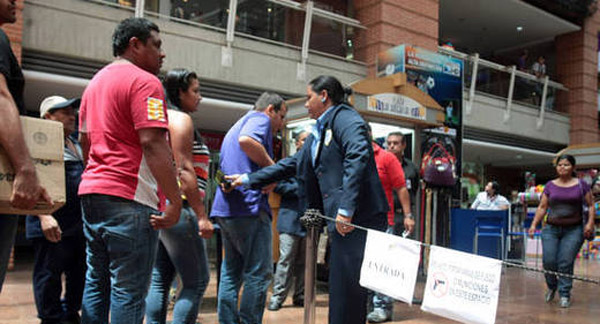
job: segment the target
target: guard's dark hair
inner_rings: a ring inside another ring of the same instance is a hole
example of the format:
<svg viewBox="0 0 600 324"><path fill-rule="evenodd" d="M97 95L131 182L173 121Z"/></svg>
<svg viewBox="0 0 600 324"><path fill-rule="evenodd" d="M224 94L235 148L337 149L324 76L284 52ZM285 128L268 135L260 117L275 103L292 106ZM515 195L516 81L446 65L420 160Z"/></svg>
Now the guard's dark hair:
<svg viewBox="0 0 600 324"><path fill-rule="evenodd" d="M113 56L119 56L125 53L129 45L129 40L133 37L137 38L145 44L151 34L151 31L160 32L159 27L154 23L144 18L127 18L119 23L113 33L112 40Z"/></svg>
<svg viewBox="0 0 600 324"><path fill-rule="evenodd" d="M273 105L275 112L279 112L285 100L279 95L274 93L268 92L263 92L260 97L256 101L253 109L259 111L264 111L269 105Z"/></svg>
<svg viewBox="0 0 600 324"><path fill-rule="evenodd" d="M397 136L401 137L401 142L402 144L406 144L406 139L405 135L401 132L392 132L388 134L387 137L393 136Z"/></svg>
<svg viewBox="0 0 600 324"><path fill-rule="evenodd" d="M168 71L164 78L163 83L163 87L165 88L166 96L170 108L181 109L180 102L179 91L187 91L193 79L198 79L196 73L192 71L182 68L176 68Z"/></svg>
<svg viewBox="0 0 600 324"><path fill-rule="evenodd" d="M331 100L334 105L340 104L346 102L348 96L352 94L352 89L348 87L343 87L339 81L335 77L326 75L322 75L310 81L309 84L314 92L319 93L324 90L326 91L328 96Z"/></svg>
<svg viewBox="0 0 600 324"><path fill-rule="evenodd" d="M558 165L561 160L567 160L573 167L574 169L576 166L576 161L575 157L569 154L560 154L556 159L556 165ZM576 177L577 175L575 171L573 171L572 174L573 177Z"/></svg>

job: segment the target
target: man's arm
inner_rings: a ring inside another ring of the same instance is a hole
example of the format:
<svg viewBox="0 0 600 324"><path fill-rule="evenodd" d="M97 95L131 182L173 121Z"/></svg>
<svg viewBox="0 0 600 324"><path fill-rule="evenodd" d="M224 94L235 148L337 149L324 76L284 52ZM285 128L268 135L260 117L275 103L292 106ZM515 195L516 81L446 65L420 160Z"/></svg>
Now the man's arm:
<svg viewBox="0 0 600 324"><path fill-rule="evenodd" d="M406 187L402 187L395 190L401 203L404 217L404 225L406 230L412 233L415 224L414 219L412 215L409 193Z"/></svg>
<svg viewBox="0 0 600 324"><path fill-rule="evenodd" d="M38 200L43 200L52 206L52 201L45 189L39 183L38 177L27 147L25 142L20 120L18 110L11 94L8 88L5 76L0 73L0 112L2 116L0 119L0 144L5 151L14 170L15 174L13 185L13 189L10 200L12 206L21 209L32 209Z"/></svg>
<svg viewBox="0 0 600 324"><path fill-rule="evenodd" d="M249 136L240 136L238 140L241 148L244 153L248 156L250 160L262 168L263 167L269 166L274 164L274 162L269 155L266 150L264 146L258 141L254 139Z"/></svg>
<svg viewBox="0 0 600 324"><path fill-rule="evenodd" d="M156 229L167 228L177 223L181 212L182 201L171 154L171 150L167 141L166 134L167 130L162 128L141 128L138 132L145 160L159 186L169 201L163 217L155 215L151 216L151 224Z"/></svg>
<svg viewBox="0 0 600 324"><path fill-rule="evenodd" d="M89 139L86 133L80 131L79 136L79 140L82 151L83 156L83 160L84 166L87 166L88 158L89 154L90 144Z"/></svg>
<svg viewBox="0 0 600 324"><path fill-rule="evenodd" d="M208 238L212 237L213 227L206 214L203 199L198 187L196 179L196 175L193 166L193 157L192 153L193 147L193 139L194 129L192 120L190 116L181 112L169 110L169 129L172 147L176 165L179 172L179 177L181 184L181 189L184 193L188 202L198 218L198 224L201 237Z"/></svg>

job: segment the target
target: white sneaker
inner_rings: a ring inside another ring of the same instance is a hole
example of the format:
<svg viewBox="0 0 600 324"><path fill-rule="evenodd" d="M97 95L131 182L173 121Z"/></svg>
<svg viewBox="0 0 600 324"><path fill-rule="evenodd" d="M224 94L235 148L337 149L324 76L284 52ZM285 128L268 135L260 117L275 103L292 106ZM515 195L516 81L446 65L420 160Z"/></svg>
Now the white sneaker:
<svg viewBox="0 0 600 324"><path fill-rule="evenodd" d="M367 319L369 323L381 323L391 321L391 313L383 309L379 308L375 308L372 312L368 314Z"/></svg>

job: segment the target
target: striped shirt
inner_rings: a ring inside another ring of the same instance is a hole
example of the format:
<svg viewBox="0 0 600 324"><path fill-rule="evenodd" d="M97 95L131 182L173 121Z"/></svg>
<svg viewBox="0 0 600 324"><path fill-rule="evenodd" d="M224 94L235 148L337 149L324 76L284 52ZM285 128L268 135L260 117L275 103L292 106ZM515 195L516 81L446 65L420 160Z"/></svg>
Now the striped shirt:
<svg viewBox="0 0 600 324"><path fill-rule="evenodd" d="M193 165L196 175L198 187L200 191L204 194L207 184L210 161L210 153L209 148L205 145L200 136L196 131L195 133L192 153L193 155Z"/></svg>

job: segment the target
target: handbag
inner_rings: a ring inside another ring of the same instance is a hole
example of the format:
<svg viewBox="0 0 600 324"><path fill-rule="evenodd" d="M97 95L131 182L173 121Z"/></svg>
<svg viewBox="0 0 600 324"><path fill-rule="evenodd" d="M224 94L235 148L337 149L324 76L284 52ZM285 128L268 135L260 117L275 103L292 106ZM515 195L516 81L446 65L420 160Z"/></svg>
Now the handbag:
<svg viewBox="0 0 600 324"><path fill-rule="evenodd" d="M442 144L438 142L433 144L428 151L423 157L421 165L421 174L425 182L431 185L440 186L455 186L457 178L455 168L456 158L447 151Z"/></svg>

